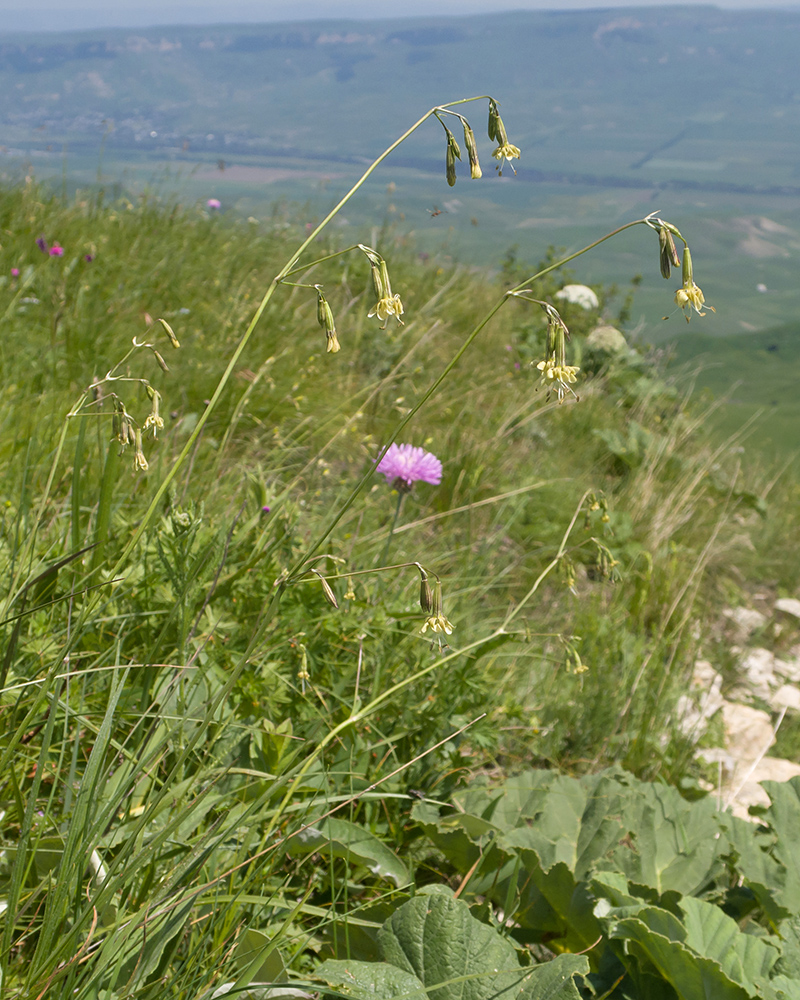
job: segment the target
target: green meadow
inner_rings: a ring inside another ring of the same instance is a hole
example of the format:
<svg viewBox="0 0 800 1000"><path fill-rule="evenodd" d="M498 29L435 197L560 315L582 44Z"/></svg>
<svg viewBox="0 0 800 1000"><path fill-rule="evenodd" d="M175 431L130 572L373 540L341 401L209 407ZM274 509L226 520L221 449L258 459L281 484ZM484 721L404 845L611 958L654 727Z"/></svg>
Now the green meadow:
<svg viewBox="0 0 800 1000"><path fill-rule="evenodd" d="M32 179L4 188L0 202L0 417L2 616L0 779L0 966L4 996L31 999L358 997L686 1000L701 996L776 999L800 996L798 780L772 786L754 824L723 810L680 713L696 660L709 657L737 684L725 609L797 594L799 484L793 469L747 443L747 426L720 427L713 362L720 339L704 332L716 316L693 313L688 327L673 298L682 275L659 276L659 232L641 223L564 266L557 226L536 258L509 251L490 270L410 231L401 185L379 165L381 210L343 206L346 227L284 201L246 215L97 183L55 194ZM743 415L787 396L794 342L790 331L754 335L759 365L730 399ZM390 444L417 446L440 460L442 476L375 469ZM679 367L637 330L641 309L681 332ZM709 292L701 260L712 233L664 211L695 250L695 280ZM609 277L589 263L622 241L632 269ZM475 124L486 181L493 165L482 104L462 107ZM800 632L791 622L760 639L787 656ZM470 184L462 124L450 118L463 154L456 194ZM614 229L580 220L586 244ZM559 292L589 280L582 304ZM442 176L432 208L453 196Z"/></svg>

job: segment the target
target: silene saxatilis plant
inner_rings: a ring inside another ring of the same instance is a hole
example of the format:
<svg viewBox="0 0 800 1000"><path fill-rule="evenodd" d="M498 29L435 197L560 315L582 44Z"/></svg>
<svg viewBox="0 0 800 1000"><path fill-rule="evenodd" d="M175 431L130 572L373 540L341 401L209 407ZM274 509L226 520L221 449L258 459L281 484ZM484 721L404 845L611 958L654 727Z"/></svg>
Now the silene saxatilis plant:
<svg viewBox="0 0 800 1000"><path fill-rule="evenodd" d="M125 489L119 458L129 454L139 477L154 469L150 442L163 428L171 386L156 389L138 363L141 355L168 372L161 345L187 348L180 326L159 318L106 375L95 378L70 409L60 435L27 547L15 564L4 616L9 631L4 670L11 664L27 596L48 580L29 577L37 533L51 514L49 495L58 480L69 428L78 427L72 486L72 551L67 564L85 554L90 569L69 597L68 629L55 650L48 649L41 675L3 693L15 713L0 755L0 774L36 739L39 755L24 768L33 785L27 801L18 792L18 774L8 781L19 834L6 881L0 962L14 970L15 997L207 997L235 969L225 991L240 995L250 983L285 982L283 955L302 956L311 937L315 949L337 948L336 907L347 909L351 884L335 866L358 864L405 892L411 882L405 866L368 831L354 847L356 807L384 805L392 781L475 724L476 719L452 719L451 735L404 760L392 745L386 752L387 772L369 783L359 775L379 757L381 716L423 680L470 664L487 645L532 637L525 618L544 580L555 572L574 591L576 550L593 550L598 576L614 580L619 563L603 540L592 536L574 544L575 525L608 521L607 500L592 489L582 495L546 564L486 635L462 643L445 572L419 552L410 560L390 562L406 500L419 483L438 487L447 473L447 460L428 439L417 442L412 424L500 310L533 309L546 320L543 354L531 362L543 400L567 406L580 401L582 371L570 356L570 332L558 305L534 291L540 279L637 225L653 231L663 277L682 271L674 301L688 319L709 309L696 282L688 244L677 227L654 213L628 223L518 281L464 332L458 349L384 436L363 473L312 532L279 550L286 559L225 671L212 669L218 621L202 625L216 587L236 585L253 568L216 575L194 621L187 612L192 585L214 551L195 547L204 513L200 507L180 511L174 497L261 321L282 294L307 297L324 364L335 364L350 351L347 326L336 322L335 297L316 276L322 264L351 256L371 283L372 297L365 314L379 329L399 331L410 320L387 248L361 243L315 256L318 239L383 162L425 124L443 128L445 183L455 185L464 150L471 180L483 178L478 140L467 114L488 104L488 135L498 175L524 156L508 135L497 101L485 95L434 106L386 149L286 260L269 282L195 423L113 560L107 553L114 489ZM412 625L426 656L392 675L362 677L363 654L379 628L350 637L359 650L355 684L324 693L317 688L305 630L299 626L282 654L295 657L297 689L308 701L308 714L327 728L317 739L299 739L289 720L260 719L247 736L249 759L231 756L244 738L238 720L225 712L250 664L264 662L264 685L278 668L269 643L292 595L317 587L334 616L359 598L378 607L387 575L406 574L420 590ZM131 662L113 632L114 598L125 586L145 588L150 567L134 559L162 521L169 536L150 553L168 576L174 597L145 662ZM396 493L396 507L372 565L354 564L334 544L337 528L374 484L378 473ZM92 537L81 537L81 473L85 428L109 420L113 442L107 451ZM113 677L90 713L82 710L74 665L103 643L101 670ZM577 635L553 633L571 675L586 674ZM145 678L136 714L126 706L127 733L117 729L120 709L133 676ZM260 514L271 524L290 499L291 487L260 499ZM51 809L67 818L51 838L37 810L49 785ZM159 661L171 629L178 631L178 664ZM335 787L323 765L330 754L350 784ZM379 924L375 912L353 925L370 934ZM67 775L61 790L49 781L53 767ZM217 543L224 556L234 528ZM314 930L294 932L301 918ZM172 982L164 980L165 969L178 969ZM412 988L398 981L396 996Z"/></svg>

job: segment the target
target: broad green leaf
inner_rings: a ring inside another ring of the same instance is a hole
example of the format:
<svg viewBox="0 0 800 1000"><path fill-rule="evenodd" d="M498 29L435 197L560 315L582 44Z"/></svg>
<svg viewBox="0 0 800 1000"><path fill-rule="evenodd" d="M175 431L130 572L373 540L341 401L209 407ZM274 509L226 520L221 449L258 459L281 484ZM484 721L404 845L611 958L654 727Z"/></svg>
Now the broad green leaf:
<svg viewBox="0 0 800 1000"><path fill-rule="evenodd" d="M603 908L603 914L614 908L639 906L643 905L642 900L630 894L628 890L628 883L624 876L615 872L604 871L591 879L590 886L593 895L601 901L607 901L609 907ZM597 913L600 904L594 909Z"/></svg>
<svg viewBox="0 0 800 1000"><path fill-rule="evenodd" d="M398 888L411 883L411 878L405 865L385 844L363 827L345 820L329 817L318 824L300 832L289 840L288 852L294 856L317 852L343 858L351 863L362 865L374 874L392 880Z"/></svg>
<svg viewBox="0 0 800 1000"><path fill-rule="evenodd" d="M384 960L417 977L423 984L432 1000L483 1000L503 994L509 998L513 997L524 979L526 970L520 968L515 948L492 928L473 918L466 904L448 894L438 892L419 894L404 904L388 919L379 933L378 940Z"/></svg>
<svg viewBox="0 0 800 1000"><path fill-rule="evenodd" d="M594 864L602 862L623 838L625 831L620 818L626 811L625 803L632 794L615 770L579 780L560 776L552 782L541 802L543 810L535 819L534 825L517 828L499 839L499 847L521 854L528 878L550 906L552 913L543 910L536 897L527 899L528 908L515 916L524 926L558 935L559 947L567 951L579 951L595 942L601 930L593 914L594 900L585 881Z"/></svg>
<svg viewBox="0 0 800 1000"><path fill-rule="evenodd" d="M778 838L775 847L775 856L785 866L786 875L780 902L793 914L800 912L800 845L798 841L798 830L800 830L800 775L786 782L764 781L763 785L772 802L763 819L775 832Z"/></svg>
<svg viewBox="0 0 800 1000"><path fill-rule="evenodd" d="M423 985L415 975L390 964L379 962L371 962L328 960L317 969L316 976L332 986L340 989L357 1000L391 1000L396 997L405 1000L428 1000Z"/></svg>
<svg viewBox="0 0 800 1000"><path fill-rule="evenodd" d="M502 838L501 843L509 847L535 853L542 871L546 874L557 865L561 864L574 873L579 863L579 844L581 821L587 806L588 796L585 788L580 782L568 777L559 777L553 782L541 804L541 812L532 817L535 821L534 825L515 828Z"/></svg>
<svg viewBox="0 0 800 1000"><path fill-rule="evenodd" d="M240 971L248 970L250 982L267 983L273 984L282 981L285 977L285 970L283 960L277 947L270 947L271 940L270 936L260 931L251 928L245 930L238 940L234 958L237 966Z"/></svg>
<svg viewBox="0 0 800 1000"><path fill-rule="evenodd" d="M761 984L760 991L760 996L767 1000L800 1000L800 979L793 978L791 979L783 975L779 975Z"/></svg>
<svg viewBox="0 0 800 1000"><path fill-rule="evenodd" d="M781 940L781 955L775 967L775 972L791 979L800 979L800 916L795 916L780 923L778 930Z"/></svg>
<svg viewBox="0 0 800 1000"><path fill-rule="evenodd" d="M586 975L589 971L589 962L585 956L567 954L558 956L551 961L538 965L526 979L516 1000L580 1000L581 996L575 983L575 975Z"/></svg>
<svg viewBox="0 0 800 1000"><path fill-rule="evenodd" d="M753 893L771 921L776 925L788 915L788 911L781 903L783 890L786 880L786 869L769 854L774 841L773 835L760 832L753 824L724 812L718 816L720 827L728 842L728 847L724 850L731 855L734 867L741 873L744 883Z"/></svg>
<svg viewBox="0 0 800 1000"><path fill-rule="evenodd" d="M683 895L695 894L721 869L720 853L724 852L725 842L720 836L713 800L709 798L687 803L673 787L638 782L636 792L627 803L625 822L629 835L613 853L613 866L624 872L629 882L651 887L660 895L668 891L676 891Z"/></svg>
<svg viewBox="0 0 800 1000"><path fill-rule="evenodd" d="M557 772L545 770L532 770L506 778L501 787L496 787L490 790L469 788L457 794L454 799L460 812L478 815L490 820L498 830L508 831L524 824L541 814L549 788L557 777ZM475 811L482 798L487 803L482 812Z"/></svg>
<svg viewBox="0 0 800 1000"><path fill-rule="evenodd" d="M755 992L757 980L766 976L779 957L777 949L757 936L743 933L739 929L738 925L717 906L699 899L685 898L678 903L685 916L686 945L698 954L717 961L727 976L750 991Z"/></svg>
<svg viewBox="0 0 800 1000"><path fill-rule="evenodd" d="M682 941L672 939L652 929L639 917L622 919L612 927L610 936L623 941L627 954L636 957L642 962L651 964L666 981L672 985L681 1000L699 1000L704 997L713 1000L749 1000L755 995L731 980L723 971L718 963L695 954Z"/></svg>

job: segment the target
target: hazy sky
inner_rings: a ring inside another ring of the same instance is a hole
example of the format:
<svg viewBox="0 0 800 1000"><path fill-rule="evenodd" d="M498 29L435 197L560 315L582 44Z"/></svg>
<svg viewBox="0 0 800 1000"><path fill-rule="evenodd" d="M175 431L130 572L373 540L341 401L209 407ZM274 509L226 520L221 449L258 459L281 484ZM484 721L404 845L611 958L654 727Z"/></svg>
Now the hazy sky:
<svg viewBox="0 0 800 1000"><path fill-rule="evenodd" d="M24 0L0 0L0 31L63 30L102 27L143 27L149 25L254 22L333 18L375 18L432 15L461 15L513 9L558 9L627 6L650 6L663 4L663 0L612 0L604 4L595 0L289 0L168 0L158 3L153 0ZM716 6L741 8L798 7L800 0L781 2L773 0L718 0ZM709 5L700 0L684 0L684 5Z"/></svg>

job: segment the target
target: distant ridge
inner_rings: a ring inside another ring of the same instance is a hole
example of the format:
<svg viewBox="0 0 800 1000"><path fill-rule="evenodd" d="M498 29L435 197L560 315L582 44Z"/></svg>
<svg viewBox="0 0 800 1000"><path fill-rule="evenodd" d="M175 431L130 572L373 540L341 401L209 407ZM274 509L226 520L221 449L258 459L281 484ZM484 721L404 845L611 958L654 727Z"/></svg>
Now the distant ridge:
<svg viewBox="0 0 800 1000"><path fill-rule="evenodd" d="M481 143L485 178L476 186L461 172L457 188L442 190L444 163L441 126L431 122L394 154L349 213L408 215L410 227L440 241L446 233L455 253L470 246L470 259L493 261L515 240L515 229L530 219L563 218L558 238L570 243L655 208L679 212L702 233L699 250L736 305L736 320L744 330L786 321L800 311L792 265L800 249L800 67L795 44L800 34L800 10L723 10L710 5L642 7L357 20L328 20L4 34L0 38L0 171L17 178L33 164L36 174L61 178L66 164L68 186L92 185L99 173L137 192L159 175L189 200L213 193L248 216L283 197L320 211L345 182L434 103L490 92L500 100L511 139L522 151L516 173L496 178L485 129L485 107L467 109ZM751 239L740 236L742 217L779 221L788 233ZM595 273L606 281L612 258L603 255ZM384 195L389 180L401 189L395 204ZM452 207L433 217L427 210L447 198ZM538 245L545 236L526 227L524 237ZM752 295L761 283L771 294Z"/></svg>

